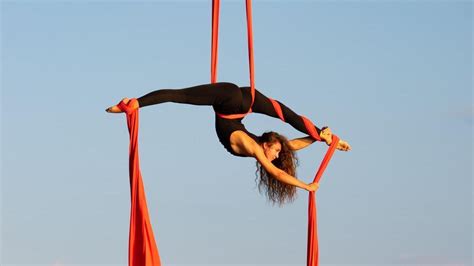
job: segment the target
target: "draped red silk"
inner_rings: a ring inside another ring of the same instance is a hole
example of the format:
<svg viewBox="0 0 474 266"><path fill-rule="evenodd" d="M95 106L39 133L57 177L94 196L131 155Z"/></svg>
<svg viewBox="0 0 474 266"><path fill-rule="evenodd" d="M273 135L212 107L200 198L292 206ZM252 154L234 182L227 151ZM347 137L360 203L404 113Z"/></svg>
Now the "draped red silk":
<svg viewBox="0 0 474 266"><path fill-rule="evenodd" d="M131 208L129 238L129 266L161 266L159 254L155 240L148 212L144 188L139 164L138 143L139 116L138 107L138 103L136 99L131 99L127 105L123 101L119 103L118 107L126 113L127 123L130 135L129 158L129 168L131 195Z"/></svg>
<svg viewBox="0 0 474 266"><path fill-rule="evenodd" d="M223 114L217 113L217 115L223 118L230 119L236 119L243 118L246 114L253 112L251 108L253 105L255 97L254 64L253 44L252 13L252 5L251 0L246 0L247 29L248 41L249 70L250 80L251 94L252 100L248 112L243 114ZM218 43L219 14L220 4L220 0L213 0L212 9L212 28L211 51L211 83L217 82Z"/></svg>
<svg viewBox="0 0 474 266"><path fill-rule="evenodd" d="M307 266L319 266L319 250L317 228L317 222L316 199L315 192L309 192L308 218L308 229L307 252ZM337 146L339 139L336 135L333 135L331 144L313 180L313 182L319 183L323 173L327 166Z"/></svg>
<svg viewBox="0 0 474 266"><path fill-rule="evenodd" d="M308 218L308 231L307 254L307 266L318 266L319 262L319 250L317 232L316 199L314 191L309 193ZM250 108L247 113L226 115L217 113L218 116L228 119L239 119L244 117L248 114L252 112L252 108L255 96L254 69L253 43L252 24L251 0L246 0L247 22L250 78L252 101ZM219 16L220 0L213 0L212 11L212 28L211 51L211 83L217 82L218 29L219 23ZM313 182L318 182L318 183L332 156L337 146L339 139L336 135L333 135L332 142L314 178ZM321 141L321 139L315 128L314 124L310 120L303 116L301 117L310 136L316 140ZM270 99L273 106L277 114L282 121L285 121L281 108L278 102L272 99Z"/></svg>
<svg viewBox="0 0 474 266"><path fill-rule="evenodd" d="M316 201L316 197L314 192L309 192L308 217L307 254L307 266L319 266L319 250L317 228L317 220ZM313 182L319 183L323 173L325 170L330 160L333 155L339 141L339 138L335 135L333 135L331 144L322 161L314 177ZM301 117L309 134L313 139L321 141L321 139L316 130L314 124L307 118L301 115ZM270 99L271 102L276 112L281 120L285 121L282 110L280 105L276 100Z"/></svg>

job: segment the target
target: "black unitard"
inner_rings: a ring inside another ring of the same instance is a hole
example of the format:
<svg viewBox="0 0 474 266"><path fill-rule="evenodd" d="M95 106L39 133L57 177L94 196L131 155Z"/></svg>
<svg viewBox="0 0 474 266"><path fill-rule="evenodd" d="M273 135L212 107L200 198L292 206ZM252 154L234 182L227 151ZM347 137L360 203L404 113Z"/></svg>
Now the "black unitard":
<svg viewBox="0 0 474 266"><path fill-rule="evenodd" d="M246 113L249 109L251 102L251 91L250 87L239 87L235 84L222 82L212 84L202 85L181 89L167 89L157 90L138 98L139 106L142 107L161 103L170 102L197 105L205 105L212 106L215 112L222 114L237 114ZM230 143L230 136L234 131L241 130L258 142L258 137L247 131L241 121L244 118L236 119L224 119L215 114L215 122L216 132L220 141L231 154L244 157L236 153L232 149ZM255 97L252 109L253 113L261 113L272 117L279 118L270 100L256 89L255 92ZM283 104L279 102L286 121L288 123L296 129L304 133L309 134L301 117ZM319 136L320 129L316 127L316 130Z"/></svg>

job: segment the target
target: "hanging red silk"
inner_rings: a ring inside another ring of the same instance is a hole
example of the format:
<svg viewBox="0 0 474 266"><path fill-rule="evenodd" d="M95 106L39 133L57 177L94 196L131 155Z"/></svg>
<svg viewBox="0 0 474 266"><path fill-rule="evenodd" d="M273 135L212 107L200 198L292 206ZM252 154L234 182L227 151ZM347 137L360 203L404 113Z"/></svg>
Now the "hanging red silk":
<svg viewBox="0 0 474 266"><path fill-rule="evenodd" d="M139 116L138 107L138 103L136 99L131 99L126 105L122 100L118 106L126 114L128 129L130 134L129 157L129 168L131 195L131 207L129 237L129 266L161 266L159 254L155 240L148 212L144 188L139 164L138 143Z"/></svg>
<svg viewBox="0 0 474 266"><path fill-rule="evenodd" d="M218 42L219 15L220 0L213 0L212 9L212 29L211 52L211 83L217 82ZM250 106L252 107L255 97L254 63L253 44L252 14L252 5L251 0L246 0L247 29L248 41L249 70L251 91L252 100ZM231 119L238 119L243 117L252 111L251 107L246 114L234 114L226 115L218 113L216 114L222 118Z"/></svg>

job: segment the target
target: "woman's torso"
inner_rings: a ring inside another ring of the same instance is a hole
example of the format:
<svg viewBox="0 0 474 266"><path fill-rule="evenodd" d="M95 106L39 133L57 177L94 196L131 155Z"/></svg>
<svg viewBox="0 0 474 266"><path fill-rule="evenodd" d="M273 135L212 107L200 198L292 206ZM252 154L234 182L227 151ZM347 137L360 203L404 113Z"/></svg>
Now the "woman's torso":
<svg viewBox="0 0 474 266"><path fill-rule="evenodd" d="M227 92L219 98L213 106L215 112L223 114L236 114L247 113L251 103L251 98L250 87L239 87L234 85L223 88ZM238 154L231 148L230 138L231 134L236 131L242 131L244 132L256 141L258 141L258 137L249 132L242 123L242 119L228 119L222 118L215 114L215 126L217 135L220 141L226 149L227 151L236 156L245 157L247 156Z"/></svg>

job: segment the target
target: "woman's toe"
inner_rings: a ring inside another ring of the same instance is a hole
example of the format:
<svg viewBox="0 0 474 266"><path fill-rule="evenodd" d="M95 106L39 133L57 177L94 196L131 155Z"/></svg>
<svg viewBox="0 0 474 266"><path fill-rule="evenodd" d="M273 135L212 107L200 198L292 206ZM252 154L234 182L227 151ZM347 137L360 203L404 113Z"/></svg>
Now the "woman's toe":
<svg viewBox="0 0 474 266"><path fill-rule="evenodd" d="M122 112L118 106L114 105L115 106L112 106L106 109L106 112L113 113L118 113Z"/></svg>

